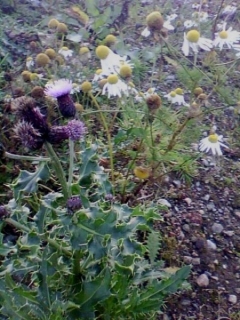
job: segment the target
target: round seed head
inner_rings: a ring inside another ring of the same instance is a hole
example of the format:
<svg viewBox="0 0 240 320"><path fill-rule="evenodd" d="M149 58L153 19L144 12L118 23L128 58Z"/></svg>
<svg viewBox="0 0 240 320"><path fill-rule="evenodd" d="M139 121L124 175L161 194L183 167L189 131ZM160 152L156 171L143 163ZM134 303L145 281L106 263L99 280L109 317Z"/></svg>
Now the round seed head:
<svg viewBox="0 0 240 320"><path fill-rule="evenodd" d="M96 54L98 58L102 60L106 59L110 52L110 51L108 47L103 45L101 45L97 47L96 50Z"/></svg>
<svg viewBox="0 0 240 320"><path fill-rule="evenodd" d="M156 11L154 11L148 15L146 19L147 25L149 29L154 30L160 31L162 29L164 22L163 18L160 12Z"/></svg>
<svg viewBox="0 0 240 320"><path fill-rule="evenodd" d="M107 82L111 84L116 84L117 83L119 79L117 75L109 75L107 79Z"/></svg>
<svg viewBox="0 0 240 320"><path fill-rule="evenodd" d="M50 59L49 59L48 55L45 54L45 53L41 53L37 55L36 58L36 62L38 66L43 67L49 64L50 63Z"/></svg>

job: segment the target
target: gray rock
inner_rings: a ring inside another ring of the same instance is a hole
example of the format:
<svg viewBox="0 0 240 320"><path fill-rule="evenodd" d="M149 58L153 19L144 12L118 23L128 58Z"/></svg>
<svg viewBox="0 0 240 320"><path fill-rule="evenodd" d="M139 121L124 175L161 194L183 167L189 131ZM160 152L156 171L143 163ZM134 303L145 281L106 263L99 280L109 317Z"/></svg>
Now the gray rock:
<svg viewBox="0 0 240 320"><path fill-rule="evenodd" d="M193 258L192 260L192 264L195 265L200 265L200 258Z"/></svg>
<svg viewBox="0 0 240 320"><path fill-rule="evenodd" d="M228 301L233 304L236 304L237 302L237 296L232 294L230 295L229 296Z"/></svg>
<svg viewBox="0 0 240 320"><path fill-rule="evenodd" d="M212 250L216 250L217 248L216 244L210 240L207 240L207 247Z"/></svg>
<svg viewBox="0 0 240 320"><path fill-rule="evenodd" d="M184 263L189 264L191 264L193 259L192 258L191 256L184 256L183 259Z"/></svg>
<svg viewBox="0 0 240 320"><path fill-rule="evenodd" d="M183 230L187 232L190 232L190 228L189 224L184 224L182 227Z"/></svg>
<svg viewBox="0 0 240 320"><path fill-rule="evenodd" d="M219 234L223 231L224 227L223 228L222 224L218 223L214 223L212 226L212 231L215 233Z"/></svg>
<svg viewBox="0 0 240 320"><path fill-rule="evenodd" d="M207 275L205 274L201 274L197 279L196 281L199 286L202 287L207 287L209 284L209 279Z"/></svg>

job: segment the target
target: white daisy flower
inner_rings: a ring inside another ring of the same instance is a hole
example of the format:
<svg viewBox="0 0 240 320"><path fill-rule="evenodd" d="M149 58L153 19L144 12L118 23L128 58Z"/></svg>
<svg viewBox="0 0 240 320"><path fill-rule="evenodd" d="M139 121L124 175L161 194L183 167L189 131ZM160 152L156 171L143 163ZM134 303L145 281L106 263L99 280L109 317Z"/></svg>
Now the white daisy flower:
<svg viewBox="0 0 240 320"><path fill-rule="evenodd" d="M208 19L208 14L209 13L205 12L201 11L203 12L194 12L192 15L193 19L198 22L206 22Z"/></svg>
<svg viewBox="0 0 240 320"><path fill-rule="evenodd" d="M239 40L240 40L240 32L231 29L233 28L231 27L226 30L226 22L225 24L224 22L222 31L219 32L215 34L215 40L214 38L213 44L215 47L219 47L221 51L223 48L225 44L229 49L233 47L233 44Z"/></svg>
<svg viewBox="0 0 240 320"><path fill-rule="evenodd" d="M73 50L70 50L68 47L64 46L58 51L59 55L60 53L66 60L69 56L70 58L73 54Z"/></svg>
<svg viewBox="0 0 240 320"><path fill-rule="evenodd" d="M168 30L174 30L174 26L171 25L171 20L166 20L163 25L163 27L167 29Z"/></svg>
<svg viewBox="0 0 240 320"><path fill-rule="evenodd" d="M103 86L102 93L102 94L106 94L107 91L108 95L108 99L109 98L112 96L117 96L121 98L122 96L122 94L124 94L128 95L128 86L121 80L120 80L116 74L110 74L107 79L107 83Z"/></svg>
<svg viewBox="0 0 240 320"><path fill-rule="evenodd" d="M200 8L200 4L194 3L193 5L192 3L192 8L195 9L199 9Z"/></svg>
<svg viewBox="0 0 240 320"><path fill-rule="evenodd" d="M184 27L188 29L189 29L193 27L198 25L198 23L192 20L186 20L184 23Z"/></svg>
<svg viewBox="0 0 240 320"><path fill-rule="evenodd" d="M167 15L166 18L166 20L172 21L175 20L178 15L176 14L170 14L172 15Z"/></svg>
<svg viewBox="0 0 240 320"><path fill-rule="evenodd" d="M211 134L207 137L202 139L199 144L199 150L202 152L207 152L211 150L212 154L215 155L222 155L221 147L227 148L229 147L222 143L223 139L223 137L222 135L218 135L215 133L213 134Z"/></svg>
<svg viewBox="0 0 240 320"><path fill-rule="evenodd" d="M180 88L178 88L173 91L172 91L168 94L164 95L168 100L170 102L173 104L178 104L179 106L181 105L188 106L188 105L185 101L183 94L183 90Z"/></svg>
<svg viewBox="0 0 240 320"><path fill-rule="evenodd" d="M233 47L234 50L239 51L239 52L235 54L237 55L235 56L240 57L240 48L240 44L234 44Z"/></svg>
<svg viewBox="0 0 240 320"><path fill-rule="evenodd" d="M99 58L101 63L101 67L103 74L108 75L112 74L119 73L120 67L125 63L132 67L131 63L127 61L127 57L126 56L122 57L120 55L116 54L110 49L107 46L101 45L96 48L96 54L98 58Z"/></svg>
<svg viewBox="0 0 240 320"><path fill-rule="evenodd" d="M186 33L184 33L184 41L182 46L182 50L185 56L188 56L189 54L190 48L192 49L194 53L197 53L199 47L204 50L209 51L213 47L212 40L205 38L200 37L200 33L196 30L191 30Z"/></svg>
<svg viewBox="0 0 240 320"><path fill-rule="evenodd" d="M236 6L232 5L228 5L223 9L222 14L223 15L232 15L236 12L237 8Z"/></svg>
<svg viewBox="0 0 240 320"><path fill-rule="evenodd" d="M141 34L143 37L147 37L150 36L151 33L149 29L148 28L147 26L142 32Z"/></svg>
<svg viewBox="0 0 240 320"><path fill-rule="evenodd" d="M30 68L34 66L34 61L32 57L27 57L26 62L26 66L28 70L32 69Z"/></svg>
<svg viewBox="0 0 240 320"><path fill-rule="evenodd" d="M141 102L145 100L151 95L155 93L156 88L152 87L153 88L149 88L146 92L137 92L135 98L135 99L137 102Z"/></svg>

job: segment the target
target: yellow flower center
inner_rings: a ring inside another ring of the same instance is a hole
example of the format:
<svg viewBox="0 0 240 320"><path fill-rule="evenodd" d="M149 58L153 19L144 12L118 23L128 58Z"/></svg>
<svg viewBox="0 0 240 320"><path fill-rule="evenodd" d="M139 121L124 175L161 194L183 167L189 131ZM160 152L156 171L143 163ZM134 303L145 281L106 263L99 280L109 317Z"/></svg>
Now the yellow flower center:
<svg viewBox="0 0 240 320"><path fill-rule="evenodd" d="M183 95L183 90L180 88L178 88L174 90L176 94L181 95Z"/></svg>
<svg viewBox="0 0 240 320"><path fill-rule="evenodd" d="M126 78L131 76L132 74L132 70L130 66L126 64L122 66L121 67L119 72L121 77Z"/></svg>
<svg viewBox="0 0 240 320"><path fill-rule="evenodd" d="M216 134L212 134L208 136L208 138L209 142L213 143L217 143L218 141L218 135Z"/></svg>
<svg viewBox="0 0 240 320"><path fill-rule="evenodd" d="M64 46L60 49L64 51L70 50L69 49L69 48L65 46Z"/></svg>
<svg viewBox="0 0 240 320"><path fill-rule="evenodd" d="M98 75L100 75L102 73L102 69L97 69L95 73Z"/></svg>
<svg viewBox="0 0 240 320"><path fill-rule="evenodd" d="M91 91L92 87L91 83L88 81L86 81L82 83L81 86L82 91L86 93L87 92Z"/></svg>
<svg viewBox="0 0 240 320"><path fill-rule="evenodd" d="M227 39L228 37L228 32L226 31L223 31L219 32L219 37L222 39Z"/></svg>
<svg viewBox="0 0 240 320"><path fill-rule="evenodd" d="M109 56L110 51L108 47L103 45L101 45L97 47L96 50L96 54L98 58L102 60L107 58L108 54Z"/></svg>
<svg viewBox="0 0 240 320"><path fill-rule="evenodd" d="M171 91L170 94L171 97L176 97L176 92L175 91Z"/></svg>
<svg viewBox="0 0 240 320"><path fill-rule="evenodd" d="M197 43L200 37L200 33L196 30L191 30L187 33L186 37L188 41L193 43Z"/></svg>
<svg viewBox="0 0 240 320"><path fill-rule="evenodd" d="M109 75L107 79L107 82L111 84L116 84L118 81L119 80L117 75Z"/></svg>
<svg viewBox="0 0 240 320"><path fill-rule="evenodd" d="M146 179L150 176L150 170L147 168L139 166L140 167L135 167L134 169L134 173L137 178L145 180Z"/></svg>
<svg viewBox="0 0 240 320"><path fill-rule="evenodd" d="M83 55L89 52L89 49L86 47L81 47L79 51L79 54L82 55Z"/></svg>

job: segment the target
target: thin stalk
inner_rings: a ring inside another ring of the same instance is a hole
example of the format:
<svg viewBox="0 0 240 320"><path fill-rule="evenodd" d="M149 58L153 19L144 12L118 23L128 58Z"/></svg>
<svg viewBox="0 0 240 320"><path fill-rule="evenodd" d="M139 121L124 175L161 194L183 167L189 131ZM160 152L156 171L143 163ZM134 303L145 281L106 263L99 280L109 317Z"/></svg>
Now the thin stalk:
<svg viewBox="0 0 240 320"><path fill-rule="evenodd" d="M51 159L52 158L44 157L38 157L30 156L18 155L7 152L4 152L4 156L10 158L10 159L21 160L38 161L50 161Z"/></svg>
<svg viewBox="0 0 240 320"><path fill-rule="evenodd" d="M69 196L71 196L71 186L73 178L73 174L74 160L74 141L70 139L69 140L69 167L68 182L68 186Z"/></svg>
<svg viewBox="0 0 240 320"><path fill-rule="evenodd" d="M101 109L101 108L96 99L92 93L93 92L90 92L88 93L92 100L94 104L98 110L99 111L102 122L103 125L107 135L108 146L110 161L111 175L112 179L112 183L114 186L114 171L113 154L113 150L112 146L111 135L108 126L107 122Z"/></svg>
<svg viewBox="0 0 240 320"><path fill-rule="evenodd" d="M47 142L44 143L46 149L48 153L51 158L53 164L54 170L55 168L55 173L62 187L63 197L64 195L64 200L68 200L67 199L69 196L68 191L68 187L65 175L60 161L57 155L51 145Z"/></svg>

